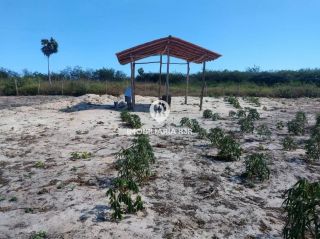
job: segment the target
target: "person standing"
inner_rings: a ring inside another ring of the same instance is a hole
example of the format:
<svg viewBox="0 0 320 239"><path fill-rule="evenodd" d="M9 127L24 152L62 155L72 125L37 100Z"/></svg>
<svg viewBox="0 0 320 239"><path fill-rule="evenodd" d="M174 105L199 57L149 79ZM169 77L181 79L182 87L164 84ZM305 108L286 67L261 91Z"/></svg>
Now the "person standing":
<svg viewBox="0 0 320 239"><path fill-rule="evenodd" d="M132 92L131 87L127 87L124 94L125 96L125 101L127 104L128 109L132 109Z"/></svg>

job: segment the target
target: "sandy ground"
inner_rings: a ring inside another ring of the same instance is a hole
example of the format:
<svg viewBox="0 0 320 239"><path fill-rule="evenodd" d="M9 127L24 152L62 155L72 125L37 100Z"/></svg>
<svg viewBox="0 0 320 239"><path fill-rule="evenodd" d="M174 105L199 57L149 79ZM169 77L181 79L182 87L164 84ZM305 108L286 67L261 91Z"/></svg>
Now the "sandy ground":
<svg viewBox="0 0 320 239"><path fill-rule="evenodd" d="M80 97L0 97L0 238L29 238L35 232L42 230L47 232L49 238L281 238L284 216L281 206L283 193L301 177L319 181L319 164L308 164L303 160L304 156L303 143L306 137L298 137L299 149L292 152L283 152L280 140L287 135L287 129L277 130L275 124L280 120L286 122L294 117L296 111L301 110L306 111L310 126L314 123L315 113L320 112L320 99L274 99L260 98L262 106L257 108L263 117L258 124L267 123L273 132L271 140L263 140L251 134L239 137L241 144L245 151L241 160L236 162L223 162L214 160L212 156L216 154L216 149L209 146L208 141L198 139L196 135L152 135L150 139L155 151L157 161L153 168L155 175L141 190L146 209L135 215L128 215L120 223L110 222L110 208L105 194L117 172L114 166L115 154L119 149L130 145L133 136L123 135L120 131L125 128L119 118L120 113L112 108L114 97L106 96L87 95ZM155 98L137 96L137 102L145 104L140 106L137 113L141 118L145 128L176 128L181 118L185 116L198 119L201 125L207 129L218 126L227 130L240 131L236 121L228 117L228 112L234 108L225 103L222 98L204 98L204 108L219 112L224 119L218 121L204 120L198 106L199 98L190 98L188 106L183 104L185 98L179 97L173 98L172 111L165 125L158 125L150 116L146 106ZM258 151L259 144L263 145L265 153L269 155L268 164L271 170L271 179L252 188L245 185L240 176L244 169L244 157L249 153ZM88 160L70 160L70 152L83 151L92 152L94 156ZM43 162L43 168L36 167L36 162ZM250 106L247 102L240 100L241 106Z"/></svg>

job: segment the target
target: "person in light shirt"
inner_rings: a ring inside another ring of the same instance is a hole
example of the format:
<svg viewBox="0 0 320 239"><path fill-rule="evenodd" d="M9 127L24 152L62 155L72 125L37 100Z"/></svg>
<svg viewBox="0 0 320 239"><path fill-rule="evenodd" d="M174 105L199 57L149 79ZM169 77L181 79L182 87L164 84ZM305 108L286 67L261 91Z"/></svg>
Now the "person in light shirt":
<svg viewBox="0 0 320 239"><path fill-rule="evenodd" d="M125 96L125 101L127 104L128 109L131 109L132 107L132 92L131 87L127 87L124 94Z"/></svg>

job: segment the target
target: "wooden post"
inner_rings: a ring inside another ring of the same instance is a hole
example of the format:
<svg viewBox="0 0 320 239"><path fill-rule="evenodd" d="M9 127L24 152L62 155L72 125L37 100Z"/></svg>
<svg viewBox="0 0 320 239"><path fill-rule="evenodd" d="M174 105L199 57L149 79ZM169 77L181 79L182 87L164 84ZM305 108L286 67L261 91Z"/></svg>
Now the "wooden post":
<svg viewBox="0 0 320 239"><path fill-rule="evenodd" d="M160 62L159 77L159 83L158 96L160 100L161 98L161 84L162 70L162 53L160 56Z"/></svg>
<svg viewBox="0 0 320 239"><path fill-rule="evenodd" d="M169 99L169 73L170 59L169 50L167 53L167 68L166 83L166 100L168 103Z"/></svg>
<svg viewBox="0 0 320 239"><path fill-rule="evenodd" d="M187 62L187 70L186 81L186 85L185 100L185 104L187 104L188 93L189 83L189 73L190 71L189 62Z"/></svg>
<svg viewBox="0 0 320 239"><path fill-rule="evenodd" d="M131 87L132 103L132 108L133 112L135 108L135 81L134 83L135 79L135 64L134 62L130 62L131 68Z"/></svg>
<svg viewBox="0 0 320 239"><path fill-rule="evenodd" d="M202 87L201 91L200 104L200 111L202 110L203 98L204 93L205 81L205 70L206 62L203 62L203 66L202 79Z"/></svg>

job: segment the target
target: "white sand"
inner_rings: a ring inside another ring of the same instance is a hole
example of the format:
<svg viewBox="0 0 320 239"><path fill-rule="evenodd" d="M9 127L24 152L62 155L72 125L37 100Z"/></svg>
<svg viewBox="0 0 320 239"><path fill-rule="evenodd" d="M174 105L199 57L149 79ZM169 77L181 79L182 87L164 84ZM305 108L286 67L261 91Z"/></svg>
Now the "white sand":
<svg viewBox="0 0 320 239"><path fill-rule="evenodd" d="M150 136L151 142L154 147L157 162L153 167L156 177L143 186L141 190L146 209L136 215L127 215L123 221L116 223L110 221L110 209L105 194L110 183L117 173L114 167L115 158L114 154L122 147L129 147L132 138L118 133L120 128L124 128L119 117L120 113L109 108L117 98L109 96L86 95L78 98L68 97L56 97L53 101L25 106L0 109L0 195L4 200L0 201L0 238L28 238L36 231L45 230L50 238L281 238L281 232L284 222L284 216L281 206L283 193L302 176L312 180L320 180L319 165L310 165L304 162L303 140L308 137L297 137L302 140L298 150L291 152L283 151L280 141L287 133L286 129L278 131L274 125L280 120L286 122L294 117L295 112L301 109L306 112L311 126L314 122L314 114L320 111L320 99L273 99L261 98L262 107L257 108L263 117L258 123L267 123L273 132L271 141L264 141L252 135L241 136L241 145L246 150L241 160L237 162L222 162L211 160L203 155L216 155L216 149L209 146L207 140L199 140L196 135ZM175 127L183 116L198 119L201 125L207 129L219 126L229 130L239 130L236 120L232 120L228 115L229 110L236 110L219 98L204 98L204 108L219 112L224 119L218 121L204 120L198 106L199 99L190 97L188 105L183 105L184 97L174 97L172 105L172 112L163 128ZM269 157L268 164L271 170L271 179L253 188L246 187L242 182L240 176L244 169L243 159L248 153L256 152L259 142L263 144ZM149 112L136 112L141 118L145 128L159 128L158 124L150 117ZM70 153L75 151L88 151L95 155L89 160L70 160ZM154 98L137 96L137 103L150 104ZM45 162L45 168L33 167L37 161ZM10 97L0 97L0 103L4 104ZM17 197L17 202L9 202L10 197ZM246 102L240 100L241 106L250 106ZM32 208L33 213L26 213L25 208ZM67 109L72 112L64 112L60 109ZM262 110L263 105L267 107L267 111Z"/></svg>

